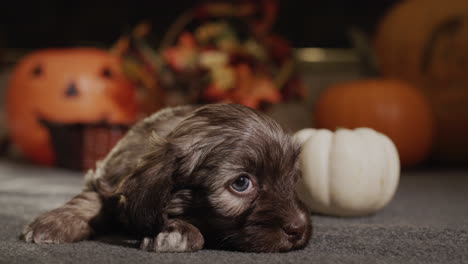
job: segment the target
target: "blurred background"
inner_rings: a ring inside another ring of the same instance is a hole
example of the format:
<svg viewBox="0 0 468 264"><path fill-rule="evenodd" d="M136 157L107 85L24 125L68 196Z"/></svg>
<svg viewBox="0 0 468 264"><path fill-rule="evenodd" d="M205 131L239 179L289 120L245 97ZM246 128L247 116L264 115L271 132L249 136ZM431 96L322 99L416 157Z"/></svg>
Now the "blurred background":
<svg viewBox="0 0 468 264"><path fill-rule="evenodd" d="M57 166L80 170L92 167L96 159L101 158L134 122L163 107L193 103L235 102L264 111L292 132L305 128L371 127L389 136L396 145L405 168L434 167L459 167L468 165L468 4L465 0L447 0L442 7L437 0L361 0L293 1L277 0L199 1L180 0L176 1L50 1L46 3L35 1L4 1L0 18L0 86L2 105L2 150L4 156L16 156L40 165Z"/></svg>
<svg viewBox="0 0 468 264"><path fill-rule="evenodd" d="M144 20L152 21L155 38L161 37L180 14L207 1L180 0L176 1L90 1L86 0L74 2L52 1L46 4L35 1L18 2L14 1L5 1L2 6L1 27L3 46L9 48L22 48L29 49L83 45L95 45L103 47L108 47L113 44L122 33ZM400 1L394 0L371 1L367 0L348 1L342 0L320 1L278 1L279 7L272 31L281 35L290 41L294 47L324 47L343 48L352 47L347 34L350 27L356 26L368 33L372 34L379 20L387 9ZM236 1L240 3L247 1ZM251 1L260 3L262 1Z"/></svg>

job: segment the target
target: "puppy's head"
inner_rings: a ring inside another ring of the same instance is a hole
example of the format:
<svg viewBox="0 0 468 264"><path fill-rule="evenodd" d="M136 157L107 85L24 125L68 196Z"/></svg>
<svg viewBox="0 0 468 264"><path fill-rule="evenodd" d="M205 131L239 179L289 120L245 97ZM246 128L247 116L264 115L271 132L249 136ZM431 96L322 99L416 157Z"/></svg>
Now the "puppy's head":
<svg viewBox="0 0 468 264"><path fill-rule="evenodd" d="M169 172L170 183L162 183L167 192L161 191L157 192L164 200L158 209L169 217L177 217L187 220L199 228L205 239L206 247L246 251L267 252L287 251L304 247L307 243L311 234L310 218L307 210L297 197L294 188L300 174L298 167L299 147L295 145L289 136L285 134L278 124L271 119L251 109L237 105L208 105L197 110L187 118L165 139L163 155L165 160L169 160L167 166L160 162L155 170L150 163L143 171L151 171L146 177L162 177L154 174L162 170ZM147 211L141 217L158 214L149 209L139 208ZM133 206L154 206L154 201ZM148 162L155 162L154 155L162 157L154 152ZM150 187L149 180L146 180L146 188ZM158 199L157 195L148 199Z"/></svg>

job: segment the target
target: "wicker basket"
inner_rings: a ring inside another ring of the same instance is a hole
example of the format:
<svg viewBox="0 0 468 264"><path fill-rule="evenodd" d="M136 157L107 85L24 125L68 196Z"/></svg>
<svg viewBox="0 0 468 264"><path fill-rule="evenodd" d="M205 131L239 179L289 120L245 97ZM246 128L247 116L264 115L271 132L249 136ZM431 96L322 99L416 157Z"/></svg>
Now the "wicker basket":
<svg viewBox="0 0 468 264"><path fill-rule="evenodd" d="M97 161L105 157L115 144L125 135L129 128L129 125L111 124L105 122L93 123L89 124L85 123L62 124L47 122L41 122L48 128L52 144L56 159L54 164L59 167L76 170L85 170L94 168Z"/></svg>

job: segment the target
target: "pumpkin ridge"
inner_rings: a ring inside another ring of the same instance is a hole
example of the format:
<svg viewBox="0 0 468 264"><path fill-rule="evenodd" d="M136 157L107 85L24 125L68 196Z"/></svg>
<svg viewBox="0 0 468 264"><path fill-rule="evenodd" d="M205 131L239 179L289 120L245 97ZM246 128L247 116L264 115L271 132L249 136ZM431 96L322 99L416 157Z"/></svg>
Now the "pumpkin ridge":
<svg viewBox="0 0 468 264"><path fill-rule="evenodd" d="M331 189L331 182L330 171L332 171L330 168L333 159L332 154L332 150L333 148L336 144L336 135L334 132L331 136L330 144L328 150L327 169L326 173L327 177L327 187L328 193L327 197L328 201L328 205L330 208L334 208L332 207L336 205L335 204L332 198L332 195L330 195Z"/></svg>

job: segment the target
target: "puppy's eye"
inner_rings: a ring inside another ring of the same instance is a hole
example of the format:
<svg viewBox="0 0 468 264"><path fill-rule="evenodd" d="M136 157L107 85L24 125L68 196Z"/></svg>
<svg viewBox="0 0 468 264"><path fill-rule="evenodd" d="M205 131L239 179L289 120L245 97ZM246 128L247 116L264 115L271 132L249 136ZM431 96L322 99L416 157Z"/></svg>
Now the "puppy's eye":
<svg viewBox="0 0 468 264"><path fill-rule="evenodd" d="M244 192L248 190L253 186L249 177L245 175L242 175L231 184L231 187L234 191L239 192Z"/></svg>

